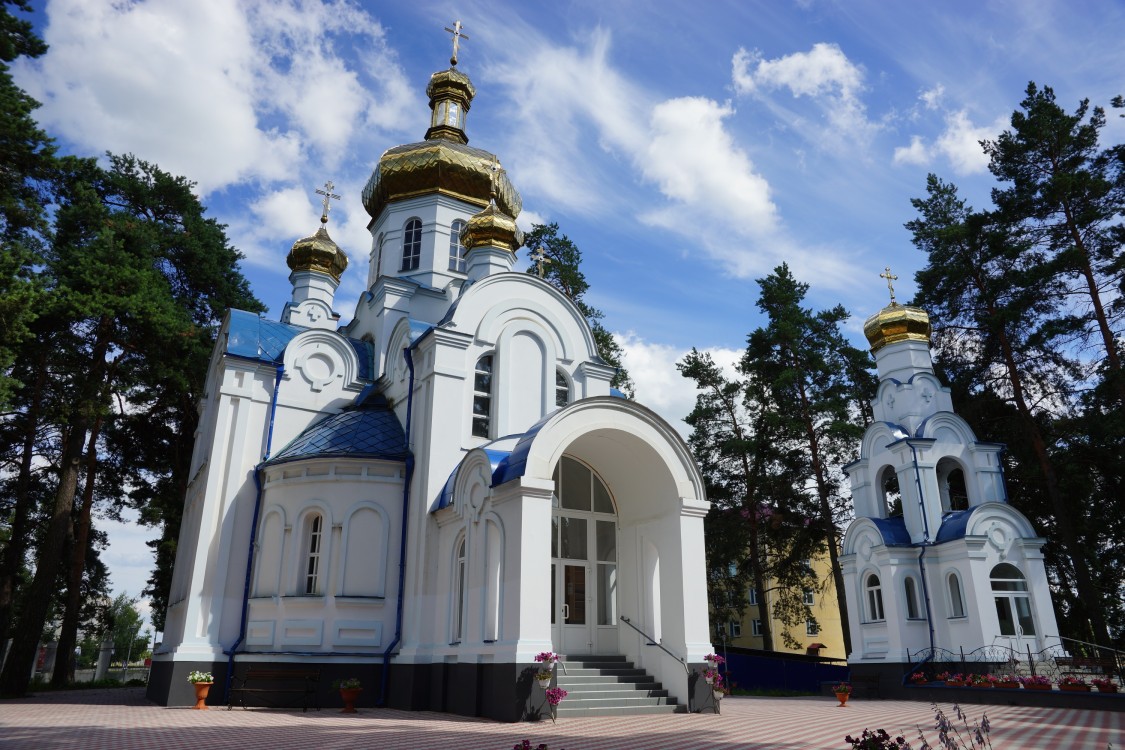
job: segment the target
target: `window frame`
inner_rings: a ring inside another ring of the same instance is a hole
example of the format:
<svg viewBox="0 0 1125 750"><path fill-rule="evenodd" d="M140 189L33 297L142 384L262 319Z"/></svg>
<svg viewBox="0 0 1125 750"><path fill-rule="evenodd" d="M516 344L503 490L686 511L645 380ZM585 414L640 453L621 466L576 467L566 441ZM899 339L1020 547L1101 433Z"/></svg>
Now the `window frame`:
<svg viewBox="0 0 1125 750"><path fill-rule="evenodd" d="M421 242L423 225L420 219L415 216L406 221L403 227L402 254L400 272L412 271L420 269Z"/></svg>
<svg viewBox="0 0 1125 750"><path fill-rule="evenodd" d="M315 512L306 517L305 526L301 594L305 596L317 596L321 594L324 577L321 570L324 547L324 517L322 513Z"/></svg>
<svg viewBox="0 0 1125 750"><path fill-rule="evenodd" d="M918 596L918 583L914 576L910 575L906 575L903 580L903 586L905 613L907 620L918 620L922 619Z"/></svg>
<svg viewBox="0 0 1125 750"><path fill-rule="evenodd" d="M964 590L960 576L957 571L950 571L946 577L946 592L949 599L950 609L950 614L948 619L963 619L967 618L967 612L965 607Z"/></svg>
<svg viewBox="0 0 1125 750"><path fill-rule="evenodd" d="M876 573L870 572L864 578L864 586L865 614L869 623L886 623L884 604L882 594L881 578Z"/></svg>
<svg viewBox="0 0 1125 750"><path fill-rule="evenodd" d="M819 636L820 632L820 628L815 618L806 618L806 636L811 637Z"/></svg>
<svg viewBox="0 0 1125 750"><path fill-rule="evenodd" d="M762 637L763 633L762 622L761 618L753 618L751 621L751 629L753 637Z"/></svg>
<svg viewBox="0 0 1125 750"><path fill-rule="evenodd" d="M463 219L457 218L452 221L450 225L449 263L448 270L457 273L466 273L466 260L465 255L466 249L460 241L459 235L467 224Z"/></svg>
<svg viewBox="0 0 1125 750"><path fill-rule="evenodd" d="M492 436L494 395L495 391L495 357L493 353L486 353L477 358L473 371L473 389L470 407L471 426L470 433L473 437L488 439ZM488 376L488 390L478 389L480 376ZM487 369L482 369L481 364L487 360ZM478 404L484 404L483 410L478 410Z"/></svg>

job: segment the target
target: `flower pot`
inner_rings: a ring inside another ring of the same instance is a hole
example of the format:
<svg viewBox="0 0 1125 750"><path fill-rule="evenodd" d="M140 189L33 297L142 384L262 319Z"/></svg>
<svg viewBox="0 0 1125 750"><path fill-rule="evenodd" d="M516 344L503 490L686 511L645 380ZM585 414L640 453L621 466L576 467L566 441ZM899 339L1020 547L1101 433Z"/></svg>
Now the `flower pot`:
<svg viewBox="0 0 1125 750"><path fill-rule="evenodd" d="M725 692L721 690L713 690L713 696L715 700L721 700L725 696Z"/></svg>
<svg viewBox="0 0 1125 750"><path fill-rule="evenodd" d="M536 680L540 687L545 689L550 687L551 682L551 678L544 678Z"/></svg>
<svg viewBox="0 0 1125 750"><path fill-rule="evenodd" d="M1043 684L1025 683L1023 688L1030 690L1052 690L1052 685L1048 684Z"/></svg>
<svg viewBox="0 0 1125 750"><path fill-rule="evenodd" d="M195 710L207 710L205 703L207 697L210 689L213 683L207 682L198 682L192 684L195 692L196 704L191 707Z"/></svg>
<svg viewBox="0 0 1125 750"><path fill-rule="evenodd" d="M835 693L835 696L839 702L839 707L845 707L845 705L850 696L850 693Z"/></svg>
<svg viewBox="0 0 1125 750"><path fill-rule="evenodd" d="M714 678L711 676L704 676L705 682L709 685L713 684Z"/></svg>
<svg viewBox="0 0 1125 750"><path fill-rule="evenodd" d="M965 686L965 682L958 680L947 680L945 683L946 686L956 687L960 687Z"/></svg>
<svg viewBox="0 0 1125 750"><path fill-rule="evenodd" d="M1001 682L994 683L994 687L998 688L1013 689L1017 689L1020 687L1020 683L1017 681L1005 681Z"/></svg>
<svg viewBox="0 0 1125 750"><path fill-rule="evenodd" d="M1082 685L1074 684L1068 685L1064 684L1060 684L1059 689L1063 691L1076 692L1090 692L1091 689L1089 685Z"/></svg>
<svg viewBox="0 0 1125 750"><path fill-rule="evenodd" d="M363 688L339 688L341 698L345 705L340 713L357 713L354 704Z"/></svg>
<svg viewBox="0 0 1125 750"><path fill-rule="evenodd" d="M1098 686L1098 691L1106 693L1118 693L1118 685L1109 685L1107 686Z"/></svg>

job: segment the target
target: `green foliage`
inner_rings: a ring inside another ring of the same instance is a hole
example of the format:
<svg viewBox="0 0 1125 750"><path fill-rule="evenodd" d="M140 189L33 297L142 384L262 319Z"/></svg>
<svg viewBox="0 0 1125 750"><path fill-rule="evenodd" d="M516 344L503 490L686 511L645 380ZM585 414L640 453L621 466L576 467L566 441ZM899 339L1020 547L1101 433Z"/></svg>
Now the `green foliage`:
<svg viewBox="0 0 1125 750"><path fill-rule="evenodd" d="M1052 89L1031 84L1005 133L983 144L998 182L990 210L976 211L958 196L956 187L930 175L925 198L912 200L919 217L906 225L929 260L918 276L918 304L928 309L934 322L935 363L952 389L957 408L983 439L1006 442L1005 471L1010 502L1027 515L1049 541L1044 550L1062 632L1071 637L1106 644L1125 622L1125 524L1123 518L1121 445L1125 444L1125 382L1120 361L1125 319L1121 290L1125 287L1125 147L1099 145L1105 112L1083 99L1072 114L1058 106Z"/></svg>
<svg viewBox="0 0 1125 750"><path fill-rule="evenodd" d="M113 599L101 614L99 632L104 633L112 633L114 653L113 660L121 663L127 658L133 661L146 651L152 635L150 631L142 630L144 621L136 606L136 599L123 592Z"/></svg>
<svg viewBox="0 0 1125 750"><path fill-rule="evenodd" d="M564 234L560 236L557 222L547 225L533 224L532 231L525 235L524 245L533 252L542 249L547 261L532 265L526 272L535 275L542 273L542 278L554 286L574 302L590 326L599 355L609 365L618 369L610 386L620 389L631 398L635 396L635 386L622 362L624 352L609 330L601 324L604 313L585 302L584 297L590 286L581 270L581 250Z"/></svg>

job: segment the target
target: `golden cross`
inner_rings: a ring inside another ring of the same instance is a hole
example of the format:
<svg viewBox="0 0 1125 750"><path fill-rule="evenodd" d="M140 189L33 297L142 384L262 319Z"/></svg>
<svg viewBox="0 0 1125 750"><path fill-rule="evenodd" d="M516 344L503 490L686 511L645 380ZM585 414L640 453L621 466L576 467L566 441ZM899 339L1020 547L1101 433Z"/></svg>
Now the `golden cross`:
<svg viewBox="0 0 1125 750"><path fill-rule="evenodd" d="M468 40L470 38L462 32L462 23L458 20L453 23L453 28L445 27L444 30L452 34L453 53L450 60L451 66L456 66L460 39Z"/></svg>
<svg viewBox="0 0 1125 750"><path fill-rule="evenodd" d="M884 273L879 274L880 277L886 279L888 287L890 293L891 305L896 305L897 303L895 297L892 281L898 280L898 276L891 273L891 269L887 266Z"/></svg>
<svg viewBox="0 0 1125 750"><path fill-rule="evenodd" d="M491 202L494 202L497 195L497 180L499 173L503 171L497 158L494 154L491 161L481 161L480 164L486 168L490 174L491 198Z"/></svg>
<svg viewBox="0 0 1125 750"><path fill-rule="evenodd" d="M341 196L332 192L334 188L334 183L330 180L324 184L324 190L316 189L316 194L323 196L322 207L322 213L321 222L326 224L328 220L328 216L330 209L330 199L340 200Z"/></svg>
<svg viewBox="0 0 1125 750"><path fill-rule="evenodd" d="M536 266L537 273L540 279L544 278L545 265L554 261L547 256L545 247L541 245L530 254L529 258Z"/></svg>

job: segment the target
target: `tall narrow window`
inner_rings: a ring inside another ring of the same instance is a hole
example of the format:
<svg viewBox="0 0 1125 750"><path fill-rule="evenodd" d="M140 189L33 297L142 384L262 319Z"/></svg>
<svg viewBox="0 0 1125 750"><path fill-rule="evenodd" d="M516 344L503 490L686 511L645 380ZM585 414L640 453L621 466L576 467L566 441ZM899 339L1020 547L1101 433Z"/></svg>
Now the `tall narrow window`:
<svg viewBox="0 0 1125 750"><path fill-rule="evenodd" d="M1015 566L1008 563L1002 563L993 568L991 575L991 586L993 591L1001 635L1010 636L1035 635L1035 628L1031 610L1027 584L1023 574Z"/></svg>
<svg viewBox="0 0 1125 750"><path fill-rule="evenodd" d="M304 593L309 595L318 593L319 585L319 574L322 539L322 528L323 520L319 513L310 519L309 526L307 562L306 567Z"/></svg>
<svg viewBox="0 0 1125 750"><path fill-rule="evenodd" d="M455 578L453 602L452 625L452 642L456 643L461 641L463 636L466 568L466 542L462 539L458 549L454 573Z"/></svg>
<svg viewBox="0 0 1125 750"><path fill-rule="evenodd" d="M422 224L419 219L415 218L408 221L404 228L403 239L403 250L401 271L415 270L419 268L421 246Z"/></svg>
<svg viewBox="0 0 1125 750"><path fill-rule="evenodd" d="M749 591L748 604L756 606L758 603L757 592L755 588L751 588Z"/></svg>
<svg viewBox="0 0 1125 750"><path fill-rule="evenodd" d="M752 620L752 635L758 637L762 637L762 620L757 618Z"/></svg>
<svg viewBox="0 0 1125 750"><path fill-rule="evenodd" d="M913 577L909 576L905 578L904 587L907 619L919 619L919 610L917 596L917 585Z"/></svg>
<svg viewBox="0 0 1125 750"><path fill-rule="evenodd" d="M556 399L556 406L561 407L566 406L570 401L570 392L569 383L566 377L561 370L556 370L556 383L555 387Z"/></svg>
<svg viewBox="0 0 1125 750"><path fill-rule="evenodd" d="M461 244L460 235L465 226L466 222L460 219L455 219L450 226L449 261L449 270L462 273L466 272L465 247Z"/></svg>
<svg viewBox="0 0 1125 750"><path fill-rule="evenodd" d="M736 621L729 621L729 634L731 638L737 638L741 637L741 623Z"/></svg>
<svg viewBox="0 0 1125 750"><path fill-rule="evenodd" d="M803 601L805 605L811 606L815 606L815 595L812 589L803 589Z"/></svg>
<svg viewBox="0 0 1125 750"><path fill-rule="evenodd" d="M882 470L880 481L884 501L885 517L901 517L903 513L901 495L897 474L893 467L887 466Z"/></svg>
<svg viewBox="0 0 1125 750"><path fill-rule="evenodd" d="M948 577L948 588L949 592L951 617L959 618L965 616L965 611L960 582L959 578L955 573L951 573Z"/></svg>
<svg viewBox="0 0 1125 750"><path fill-rule="evenodd" d="M881 590L881 585L879 577L874 574L870 574L866 580L865 587L867 599L867 607L868 621L873 622L880 622L885 620Z"/></svg>
<svg viewBox="0 0 1125 750"><path fill-rule="evenodd" d="M472 412L472 435L486 438L490 436L490 423L492 400L493 359L492 355L485 355L477 361L474 374L474 388Z"/></svg>

